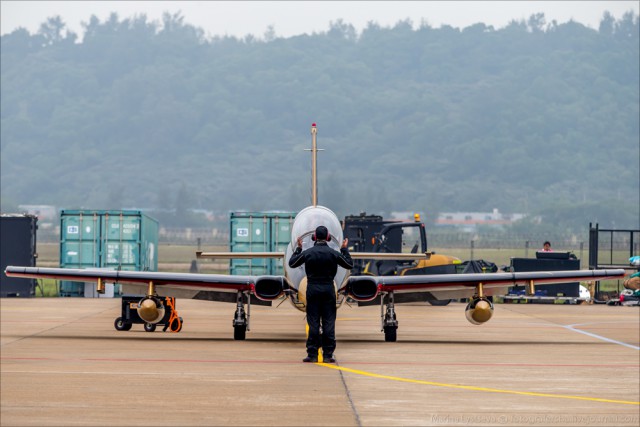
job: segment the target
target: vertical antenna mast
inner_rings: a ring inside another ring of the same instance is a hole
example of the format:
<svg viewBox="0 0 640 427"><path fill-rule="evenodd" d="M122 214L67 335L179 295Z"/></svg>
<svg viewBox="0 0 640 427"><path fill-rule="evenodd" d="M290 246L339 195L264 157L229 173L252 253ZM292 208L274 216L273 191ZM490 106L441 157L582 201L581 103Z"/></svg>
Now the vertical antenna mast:
<svg viewBox="0 0 640 427"><path fill-rule="evenodd" d="M313 123L311 128L312 142L312 149L305 149L305 151L311 151L312 155L312 205L317 207L317 200L318 196L317 189L317 152L322 150L318 150L316 140L317 130L316 123Z"/></svg>

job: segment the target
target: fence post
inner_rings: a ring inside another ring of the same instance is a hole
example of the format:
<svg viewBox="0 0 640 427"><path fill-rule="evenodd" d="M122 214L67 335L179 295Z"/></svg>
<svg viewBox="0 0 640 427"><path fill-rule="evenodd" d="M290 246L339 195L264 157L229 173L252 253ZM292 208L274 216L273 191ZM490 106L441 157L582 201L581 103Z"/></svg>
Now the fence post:
<svg viewBox="0 0 640 427"><path fill-rule="evenodd" d="M525 241L525 253L524 257L527 258L528 258L529 243L531 242L527 241L529 240Z"/></svg>
<svg viewBox="0 0 640 427"><path fill-rule="evenodd" d="M471 240L470 243L470 260L473 260L474 258L474 240Z"/></svg>
<svg viewBox="0 0 640 427"><path fill-rule="evenodd" d="M583 256L584 242L580 242L580 268L582 269Z"/></svg>

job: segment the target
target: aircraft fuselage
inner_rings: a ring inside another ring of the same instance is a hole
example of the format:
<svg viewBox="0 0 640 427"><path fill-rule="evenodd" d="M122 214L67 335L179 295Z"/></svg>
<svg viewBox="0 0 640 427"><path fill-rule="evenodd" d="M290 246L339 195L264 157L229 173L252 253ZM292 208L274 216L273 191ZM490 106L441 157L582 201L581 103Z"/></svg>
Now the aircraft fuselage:
<svg viewBox="0 0 640 427"><path fill-rule="evenodd" d="M339 252L343 239L343 232L341 224L334 212L327 208L322 206L309 206L298 213L295 218L292 227L290 244L286 247L284 262L285 275L291 284L298 292L298 298L289 298L293 305L301 311L305 311L306 295L306 274L304 265L297 268L289 268L288 261L297 246L297 239L302 237L302 248L305 250L313 246L312 236L318 226L323 225L327 228L331 237L327 245ZM341 284L348 277L349 271L339 266L334 281L334 286Z"/></svg>

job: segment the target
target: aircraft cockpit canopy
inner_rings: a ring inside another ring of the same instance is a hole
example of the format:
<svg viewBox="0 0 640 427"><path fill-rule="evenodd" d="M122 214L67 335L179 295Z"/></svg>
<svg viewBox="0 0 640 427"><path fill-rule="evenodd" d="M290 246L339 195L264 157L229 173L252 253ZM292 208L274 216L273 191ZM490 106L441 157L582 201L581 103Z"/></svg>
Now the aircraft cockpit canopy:
<svg viewBox="0 0 640 427"><path fill-rule="evenodd" d="M303 242L303 249L313 246L313 242L311 238L315 231L317 225L324 225L328 230L332 237L329 246L339 251L343 238L343 232L341 224L336 215L328 208L321 206L311 206L304 209L297 214L292 230L291 237L291 248L294 249L297 245L297 238L302 236Z"/></svg>

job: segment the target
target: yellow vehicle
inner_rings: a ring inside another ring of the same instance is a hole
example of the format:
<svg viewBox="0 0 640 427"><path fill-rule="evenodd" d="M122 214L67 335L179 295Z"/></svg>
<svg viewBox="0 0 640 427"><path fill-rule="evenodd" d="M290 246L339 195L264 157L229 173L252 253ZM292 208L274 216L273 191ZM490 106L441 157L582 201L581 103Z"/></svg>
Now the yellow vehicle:
<svg viewBox="0 0 640 427"><path fill-rule="evenodd" d="M393 221L383 220L381 216L362 214L355 216L347 216L343 223L344 235L349 239L350 249L356 252L391 253L426 253L430 255L428 259L416 260L354 260L354 267L350 273L353 275L393 276L436 274L454 274L458 272L458 266L462 263L460 259L451 256L432 253L428 253L427 238L424 223L420 221L420 216L416 214L413 221ZM434 305L445 305L451 300L438 300L432 298L425 299Z"/></svg>

